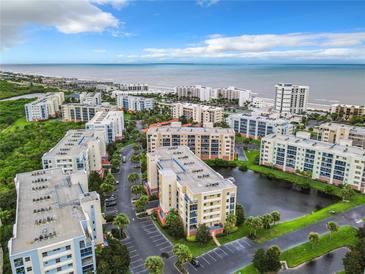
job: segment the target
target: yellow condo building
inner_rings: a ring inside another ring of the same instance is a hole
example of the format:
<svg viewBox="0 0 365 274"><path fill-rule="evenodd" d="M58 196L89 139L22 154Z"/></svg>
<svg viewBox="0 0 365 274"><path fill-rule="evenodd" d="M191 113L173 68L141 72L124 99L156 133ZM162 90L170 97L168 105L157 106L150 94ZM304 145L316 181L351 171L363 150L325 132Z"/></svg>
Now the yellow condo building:
<svg viewBox="0 0 365 274"><path fill-rule="evenodd" d="M235 214L237 186L230 179L226 179L216 172L201 160L186 146L174 146L170 147L157 148L154 152L147 154L148 186L150 193L158 193L160 202L158 215L162 221L170 209L176 209L182 219L187 236L194 235L199 224L204 224L215 234L223 232L225 222L227 217L230 213Z"/></svg>

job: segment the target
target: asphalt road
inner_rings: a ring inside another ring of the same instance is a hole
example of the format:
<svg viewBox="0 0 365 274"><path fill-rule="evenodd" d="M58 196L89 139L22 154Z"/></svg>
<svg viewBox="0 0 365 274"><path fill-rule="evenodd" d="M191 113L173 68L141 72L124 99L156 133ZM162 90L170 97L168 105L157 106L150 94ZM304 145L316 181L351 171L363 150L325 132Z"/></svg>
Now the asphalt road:
<svg viewBox="0 0 365 274"><path fill-rule="evenodd" d="M165 273L178 273L173 266L172 245L160 232L149 217L140 220L136 218L135 210L131 202L130 184L127 177L130 172L139 172L134 168L134 164L130 162L130 158L133 154L132 146L127 146L122 153L126 156L127 160L126 163L122 163L119 172L116 176L119 181L119 184L117 188L118 206L118 211L127 214L131 222L127 229L127 238L122 241L127 247L129 251L131 260L130 268L133 274L148 273L148 272L144 267L144 262L147 257L153 255L158 256L162 253L167 253L171 256L169 259L165 259Z"/></svg>
<svg viewBox="0 0 365 274"><path fill-rule="evenodd" d="M197 273L218 274L231 273L251 263L253 255L258 248L267 248L273 245L278 245L282 251L307 241L308 234L313 231L321 234L327 232L326 223L329 221L335 221L341 226L346 225L359 226L363 224L358 222L365 214L365 205L353 209L345 213L339 214L326 219L318 223L308 226L304 228L284 235L261 244L256 243L247 238L243 238L229 243L225 245L218 247L203 255L197 258L202 266L198 269L195 269L192 265L187 265L188 273Z"/></svg>

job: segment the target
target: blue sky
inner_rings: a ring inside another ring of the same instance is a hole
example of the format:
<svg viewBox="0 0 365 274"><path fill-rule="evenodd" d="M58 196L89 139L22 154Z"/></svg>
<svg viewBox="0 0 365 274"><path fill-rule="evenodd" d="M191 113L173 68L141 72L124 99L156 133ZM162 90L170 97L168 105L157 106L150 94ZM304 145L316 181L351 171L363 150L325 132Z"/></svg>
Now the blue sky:
<svg viewBox="0 0 365 274"><path fill-rule="evenodd" d="M45 0L4 0L1 15L1 63L124 63L147 62L230 62L255 63L365 63L365 1L231 1L215 0L183 1L140 1L118 0Z"/></svg>

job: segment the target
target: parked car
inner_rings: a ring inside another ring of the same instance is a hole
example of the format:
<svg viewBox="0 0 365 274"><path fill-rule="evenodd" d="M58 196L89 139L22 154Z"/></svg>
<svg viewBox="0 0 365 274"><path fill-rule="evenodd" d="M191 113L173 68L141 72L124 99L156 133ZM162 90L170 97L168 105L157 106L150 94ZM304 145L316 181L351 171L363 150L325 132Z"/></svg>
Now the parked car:
<svg viewBox="0 0 365 274"><path fill-rule="evenodd" d="M193 258L190 263L196 268L200 267L200 262L195 258Z"/></svg>
<svg viewBox="0 0 365 274"><path fill-rule="evenodd" d="M117 179L116 182L117 186L119 183L119 181Z"/></svg>

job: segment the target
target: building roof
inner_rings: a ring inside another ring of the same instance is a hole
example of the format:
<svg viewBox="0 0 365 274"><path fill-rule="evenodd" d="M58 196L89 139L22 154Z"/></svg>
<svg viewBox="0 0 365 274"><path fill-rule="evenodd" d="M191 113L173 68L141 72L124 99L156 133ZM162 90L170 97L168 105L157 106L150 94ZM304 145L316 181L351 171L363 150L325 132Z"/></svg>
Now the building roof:
<svg viewBox="0 0 365 274"><path fill-rule="evenodd" d="M89 124L104 124L109 122L111 118L112 119L118 116L122 113L123 116L123 111L106 111L102 110L104 111L98 111L95 115L91 120L86 123Z"/></svg>
<svg viewBox="0 0 365 274"><path fill-rule="evenodd" d="M58 96L60 92L49 92L45 94L45 96L39 98L34 101L31 102L25 105L36 105L42 103L47 103L48 100L54 98L52 97Z"/></svg>
<svg viewBox="0 0 365 274"><path fill-rule="evenodd" d="M236 114L231 114L230 117L238 119L240 118L244 118L252 120L260 121L278 124L287 124L291 122L287 119L283 118L279 118L264 116L253 113L251 115L243 113L238 113Z"/></svg>
<svg viewBox="0 0 365 274"><path fill-rule="evenodd" d="M211 128L203 127L194 127L174 126L165 126L161 127L157 127L149 128L147 132L147 134L153 134L158 133L169 134L167 133L176 134L190 134L188 133L197 134L229 134L234 135L235 133L233 129L231 128L225 128L215 127Z"/></svg>
<svg viewBox="0 0 365 274"><path fill-rule="evenodd" d="M279 141L294 144L301 147L305 147L311 149L315 149L324 150L330 153L338 154L344 156L349 155L357 157L365 157L365 149L359 147L351 146L342 146L342 145L325 142L309 139L298 137L291 135L270 134L266 136L261 139L267 141L272 140Z"/></svg>
<svg viewBox="0 0 365 274"><path fill-rule="evenodd" d="M70 157L79 155L81 152L86 150L88 146L88 142L97 140L98 136L96 135L94 130L79 129L75 130L69 130L65 135L56 145L43 155L43 157L63 157L67 156Z"/></svg>
<svg viewBox="0 0 365 274"><path fill-rule="evenodd" d="M320 125L319 124L319 128L327 128L331 130L337 130L341 128L347 129L352 133L361 135L365 135L365 127L360 127L351 125L336 123L327 122Z"/></svg>
<svg viewBox="0 0 365 274"><path fill-rule="evenodd" d="M81 184L78 180L81 174L77 173L70 175L63 174L61 167L55 169L41 170L18 174L15 179L17 188L17 208L16 223L14 227L14 237L11 241L10 249L11 255L28 250L38 248L80 236L84 235L84 231L80 223L85 217L80 205L80 196L83 192ZM93 199L99 199L96 193L91 194Z"/></svg>
<svg viewBox="0 0 365 274"><path fill-rule="evenodd" d="M203 110L204 110L210 111L208 110L216 111L214 110L224 111L224 108L215 106L205 105L200 104L186 103L175 103L175 105L181 105L185 108L190 108L199 107Z"/></svg>
<svg viewBox="0 0 365 274"><path fill-rule="evenodd" d="M186 146L174 146L170 147L164 147L156 149L157 150L149 155L157 158L160 169L171 174L171 175L176 174L177 180L182 186L186 186L192 193L197 194L207 192L214 192L221 191L228 188L237 188L231 180L223 178L224 177L215 171L200 159Z"/></svg>

